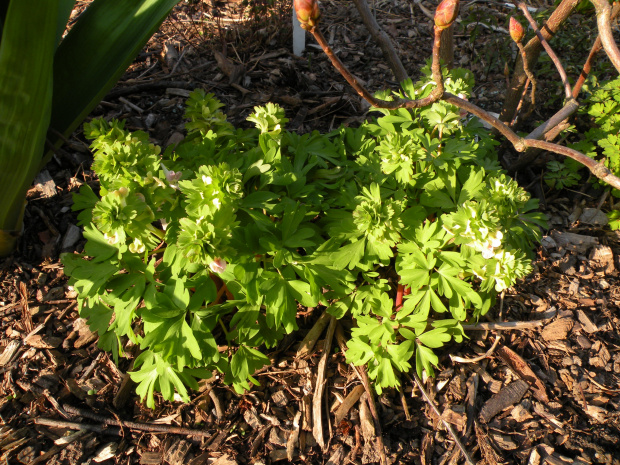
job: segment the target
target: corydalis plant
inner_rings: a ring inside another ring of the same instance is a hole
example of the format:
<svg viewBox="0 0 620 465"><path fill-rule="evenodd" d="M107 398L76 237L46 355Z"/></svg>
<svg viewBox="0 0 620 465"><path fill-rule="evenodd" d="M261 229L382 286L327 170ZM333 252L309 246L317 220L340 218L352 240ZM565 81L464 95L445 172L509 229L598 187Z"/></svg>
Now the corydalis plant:
<svg viewBox="0 0 620 465"><path fill-rule="evenodd" d="M378 390L399 385L399 373L414 366L431 374L439 361L436 351L450 341L463 339L462 322L480 317L490 308L495 294L526 274L530 265L525 253L538 238L535 202L499 170L491 137L475 120L461 121L457 108L441 101L425 109L392 111L355 129L343 127L329 134L297 134L286 131L284 114L276 104L259 108L248 118L258 129L236 130L227 122L214 98L198 90L189 97L190 135L174 150L161 151L142 137L129 135L118 122L92 123L96 164L101 170L101 198L85 186L75 200L88 241L83 255L64 256L65 269L80 297L80 313L99 334L99 345L119 356L126 337L142 348L132 373L139 393L152 407L156 391L171 400L175 390L187 401L188 389L215 370L240 393L256 382L251 373L270 361L264 352L297 327L296 317L299 307L322 307L337 318L353 318L354 325L345 358L354 364L366 364ZM472 84L470 73L455 69L446 80L447 87L465 95ZM408 95L426 95L433 90L425 82L403 84ZM400 287L411 289L401 305L394 301ZM149 153L148 162L121 154ZM119 165L104 160L119 159Z"/></svg>

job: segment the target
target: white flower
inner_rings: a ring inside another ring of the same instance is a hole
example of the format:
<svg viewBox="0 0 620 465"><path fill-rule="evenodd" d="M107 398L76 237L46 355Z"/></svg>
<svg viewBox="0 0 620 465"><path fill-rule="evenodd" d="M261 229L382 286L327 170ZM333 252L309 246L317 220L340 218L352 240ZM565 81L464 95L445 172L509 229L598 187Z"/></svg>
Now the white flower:
<svg viewBox="0 0 620 465"><path fill-rule="evenodd" d="M114 235L111 236L106 233L105 232L104 237L109 244L112 245L116 244L119 240L118 232L115 232Z"/></svg>
<svg viewBox="0 0 620 465"><path fill-rule="evenodd" d="M219 258L214 259L209 265L209 267L213 273L221 273L225 271L227 264L226 260Z"/></svg>
<svg viewBox="0 0 620 465"><path fill-rule="evenodd" d="M471 227L471 222L469 219L467 222L465 232L464 230L463 234L466 235L470 234L472 230L471 231L470 225Z"/></svg>
<svg viewBox="0 0 620 465"><path fill-rule="evenodd" d="M490 243L490 241L486 241L482 246L482 254L483 258L488 259L493 258L495 254L494 253L493 248Z"/></svg>
<svg viewBox="0 0 620 465"><path fill-rule="evenodd" d="M130 243L129 248L130 252L139 254L143 253L146 249L145 245L144 245L140 239L136 238L134 240L131 245Z"/></svg>
<svg viewBox="0 0 620 465"><path fill-rule="evenodd" d="M502 241L503 235L501 231L496 231L495 235L488 238L482 245L481 251L483 258L488 259L493 258L496 254L493 250L498 248L502 245Z"/></svg>
<svg viewBox="0 0 620 465"><path fill-rule="evenodd" d="M209 176L203 175L202 178L203 182L208 185L212 184L212 178Z"/></svg>
<svg viewBox="0 0 620 465"><path fill-rule="evenodd" d="M218 209L221 203L219 199L220 198L214 198L212 202L213 202L214 206L215 205Z"/></svg>

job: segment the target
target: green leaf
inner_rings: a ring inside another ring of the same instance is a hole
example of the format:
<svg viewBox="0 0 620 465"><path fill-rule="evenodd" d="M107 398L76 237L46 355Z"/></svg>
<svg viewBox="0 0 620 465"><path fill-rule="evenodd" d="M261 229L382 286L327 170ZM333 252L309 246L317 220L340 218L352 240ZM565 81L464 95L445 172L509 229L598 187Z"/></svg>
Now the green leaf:
<svg viewBox="0 0 620 465"><path fill-rule="evenodd" d="M242 394L245 390L249 390L251 386L246 382L249 380L254 384L259 385L251 375L257 370L270 363L269 358L256 349L241 345L232 358L230 363L230 367L232 378L233 387L237 393Z"/></svg>
<svg viewBox="0 0 620 465"><path fill-rule="evenodd" d="M282 278L278 278L273 285L267 292L265 296L265 304L267 315L267 322L270 327L275 329L281 325L285 330L288 334L297 328L296 322L297 304L293 292L293 288L288 285L286 280Z"/></svg>
<svg viewBox="0 0 620 465"><path fill-rule="evenodd" d="M366 240L367 239L364 238L342 247L336 252L332 254L333 266L338 269L346 269L344 268L352 269L359 264L364 255Z"/></svg>
<svg viewBox="0 0 620 465"><path fill-rule="evenodd" d="M433 348L438 348L442 347L445 343L451 340L450 334L446 333L443 328L437 328L426 332L418 336L418 340L423 344L428 347Z"/></svg>
<svg viewBox="0 0 620 465"><path fill-rule="evenodd" d="M66 137L71 134L84 118L99 102L106 93L116 82L179 0L94 0L80 16L60 45L54 57L53 109L50 127ZM29 9L29 15L34 11L41 12L40 6L37 2L38 7ZM41 37L39 31L35 37Z"/></svg>
<svg viewBox="0 0 620 465"><path fill-rule="evenodd" d="M414 340L408 340L398 344L390 344L386 346L387 351L391 358L392 363L399 371L404 372L408 372L411 367L408 361L412 358L414 351Z"/></svg>
<svg viewBox="0 0 620 465"><path fill-rule="evenodd" d="M59 1L18 0L8 2L0 46L0 196L2 203L0 210L0 231L20 231L22 214L26 192L39 169L51 113L52 70L59 14ZM4 243L4 236L0 234L0 257L10 253L12 244Z"/></svg>
<svg viewBox="0 0 620 465"><path fill-rule="evenodd" d="M312 295L311 292L310 285L304 281L296 280L290 280L286 282L289 287L289 291L299 303L306 307L315 307L318 303L318 298Z"/></svg>
<svg viewBox="0 0 620 465"><path fill-rule="evenodd" d="M432 350L420 344L416 344L416 370L419 376L422 377L422 371L426 370L428 376L434 376L434 372L433 367L438 365L438 357L434 354Z"/></svg>

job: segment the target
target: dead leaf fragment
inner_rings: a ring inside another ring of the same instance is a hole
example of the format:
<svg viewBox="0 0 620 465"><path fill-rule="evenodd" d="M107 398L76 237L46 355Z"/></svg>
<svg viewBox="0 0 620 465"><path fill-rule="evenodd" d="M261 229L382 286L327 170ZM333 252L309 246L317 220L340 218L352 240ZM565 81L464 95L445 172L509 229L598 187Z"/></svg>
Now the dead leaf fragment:
<svg viewBox="0 0 620 465"><path fill-rule="evenodd" d="M335 424L338 425L344 418L352 407L360 398L364 391L363 385L358 385L349 393L342 404L338 408L335 413Z"/></svg>
<svg viewBox="0 0 620 465"><path fill-rule="evenodd" d="M604 423L608 414L607 410L603 408L594 405L588 404L586 408L586 412L591 418L600 423Z"/></svg>
<svg viewBox="0 0 620 465"><path fill-rule="evenodd" d="M370 410L367 403L367 394L363 393L360 399L360 405L359 410L361 427L363 436L366 442L369 443L374 442L375 435L375 431L373 419L371 415Z"/></svg>
<svg viewBox="0 0 620 465"><path fill-rule="evenodd" d="M529 384L535 397L542 402L550 402L544 385L540 378L536 375L525 361L517 354L506 346L503 346L498 349L498 354L502 359L518 376Z"/></svg>
<svg viewBox="0 0 620 465"><path fill-rule="evenodd" d="M516 380L503 388L496 394L486 401L480 412L480 418L486 423L490 421L493 417L506 408L511 406L520 401L529 388L528 383L522 380Z"/></svg>
<svg viewBox="0 0 620 465"><path fill-rule="evenodd" d="M615 269L614 262L614 255L612 249L608 246L602 245L598 245L593 248L590 254L590 259L592 263L593 268L598 271L599 270L604 271L606 275L613 273Z"/></svg>
<svg viewBox="0 0 620 465"><path fill-rule="evenodd" d="M577 315L578 319L582 326L582 328L585 332L589 333L593 333L598 331L598 328L582 310L578 310Z"/></svg>
<svg viewBox="0 0 620 465"><path fill-rule="evenodd" d="M599 244L597 237L582 235L568 232L554 231L551 234L558 246L581 253L585 253L589 248Z"/></svg>
<svg viewBox="0 0 620 465"><path fill-rule="evenodd" d="M574 324L573 320L569 318L561 318L543 327L541 334L542 338L547 341L556 340L564 340L572 328Z"/></svg>
<svg viewBox="0 0 620 465"><path fill-rule="evenodd" d="M593 208L584 208L584 209L579 218L579 221L586 224L598 226L605 226L609 222L607 215L599 209Z"/></svg>
<svg viewBox="0 0 620 465"><path fill-rule="evenodd" d="M58 337L43 335L34 335L29 337L24 340L25 343L30 346L39 349L54 349L58 347L62 344L63 340Z"/></svg>

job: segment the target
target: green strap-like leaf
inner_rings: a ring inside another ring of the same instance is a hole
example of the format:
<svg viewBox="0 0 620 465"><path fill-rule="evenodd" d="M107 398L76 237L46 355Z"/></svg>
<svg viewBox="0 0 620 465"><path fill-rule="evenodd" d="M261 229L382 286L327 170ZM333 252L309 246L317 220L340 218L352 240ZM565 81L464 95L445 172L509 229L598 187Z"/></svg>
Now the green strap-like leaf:
<svg viewBox="0 0 620 465"><path fill-rule="evenodd" d="M2 204L0 211L0 247L13 245L4 243L5 235L11 230L18 230L26 192L39 167L51 111L52 68L57 26L58 0L41 1L35 0L12 0L9 5L0 43L0 197ZM0 256L10 253L10 250L0 250Z"/></svg>
<svg viewBox="0 0 620 465"><path fill-rule="evenodd" d="M59 46L55 56L52 118L50 126L55 132L68 136L93 109L120 77L162 22L172 8L180 0L95 0L88 7Z"/></svg>

